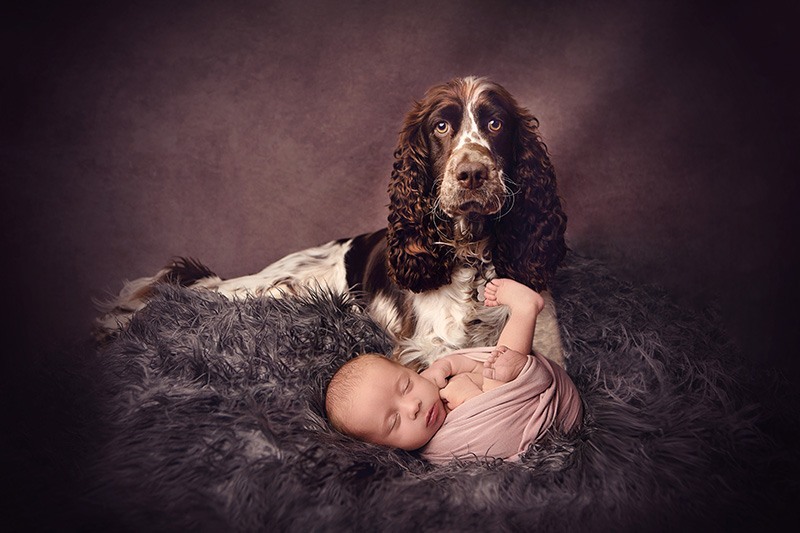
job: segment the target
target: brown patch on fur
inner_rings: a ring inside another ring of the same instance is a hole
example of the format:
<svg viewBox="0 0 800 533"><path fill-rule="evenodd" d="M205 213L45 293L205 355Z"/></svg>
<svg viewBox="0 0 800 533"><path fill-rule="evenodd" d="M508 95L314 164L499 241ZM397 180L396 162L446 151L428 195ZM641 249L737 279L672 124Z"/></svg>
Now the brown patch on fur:
<svg viewBox="0 0 800 533"><path fill-rule="evenodd" d="M189 286L202 279L216 276L216 274L198 260L192 258L181 257L174 259L159 278L156 282L165 282L175 284L182 286Z"/></svg>

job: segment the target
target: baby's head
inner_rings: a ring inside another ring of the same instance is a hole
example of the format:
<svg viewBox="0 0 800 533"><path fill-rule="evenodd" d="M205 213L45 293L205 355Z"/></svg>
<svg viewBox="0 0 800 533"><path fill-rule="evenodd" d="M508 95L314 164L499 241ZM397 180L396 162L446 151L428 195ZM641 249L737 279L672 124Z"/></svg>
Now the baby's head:
<svg viewBox="0 0 800 533"><path fill-rule="evenodd" d="M326 397L326 411L333 426L341 432L367 442L408 450L415 450L425 445L443 424L446 414L437 386L414 371L380 355L366 354L348 361L335 373L328 386Z"/></svg>

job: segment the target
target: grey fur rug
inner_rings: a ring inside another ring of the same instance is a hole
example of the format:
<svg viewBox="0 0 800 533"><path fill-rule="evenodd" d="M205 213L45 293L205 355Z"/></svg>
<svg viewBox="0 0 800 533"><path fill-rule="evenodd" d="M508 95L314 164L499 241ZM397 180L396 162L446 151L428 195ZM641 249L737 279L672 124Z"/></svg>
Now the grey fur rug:
<svg viewBox="0 0 800 533"><path fill-rule="evenodd" d="M552 439L532 447L522 465L487 462L434 467L411 454L361 444L329 430L323 415L324 384L346 358L364 351L388 352L391 348L380 330L352 300L322 293L299 299L229 301L215 294L165 286L123 335L98 354L103 367L105 442L86 475L83 502L91 509L89 526L127 530L266 531L429 531L643 531L683 529L730 530L742 525L766 526L778 520L776 511L797 494L797 456L783 446L797 437L797 416L787 419L772 410L774 383L763 384L737 357L713 316L693 316L676 307L660 292L620 282L599 264L571 254L554 287L570 372L585 402L585 427L574 439Z"/></svg>

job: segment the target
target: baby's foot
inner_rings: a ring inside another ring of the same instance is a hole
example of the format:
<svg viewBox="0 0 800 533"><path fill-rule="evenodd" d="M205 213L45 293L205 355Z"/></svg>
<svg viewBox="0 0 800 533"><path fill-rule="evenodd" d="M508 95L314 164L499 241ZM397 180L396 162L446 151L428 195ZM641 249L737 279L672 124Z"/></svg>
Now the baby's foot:
<svg viewBox="0 0 800 533"><path fill-rule="evenodd" d="M506 346L497 346L491 353L485 362L483 373L484 377L504 382L509 382L516 378L520 373L528 360L528 356L507 348Z"/></svg>
<svg viewBox="0 0 800 533"><path fill-rule="evenodd" d="M544 301L541 295L524 285L511 279L503 278L497 278L492 280L485 286L484 293L485 298L484 305L490 307L501 305L505 305L522 310L527 308L537 313L541 311L544 305Z"/></svg>

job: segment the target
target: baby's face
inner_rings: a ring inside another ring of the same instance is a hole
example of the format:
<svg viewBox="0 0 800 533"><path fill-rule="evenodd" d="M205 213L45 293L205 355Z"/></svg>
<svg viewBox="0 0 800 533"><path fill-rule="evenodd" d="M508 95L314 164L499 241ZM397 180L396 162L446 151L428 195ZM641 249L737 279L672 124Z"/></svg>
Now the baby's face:
<svg viewBox="0 0 800 533"><path fill-rule="evenodd" d="M377 359L363 369L364 373L352 394L351 406L346 417L346 425L354 435L368 442L408 450L415 450L425 445L444 423L446 413L436 385L412 370L389 360Z"/></svg>

